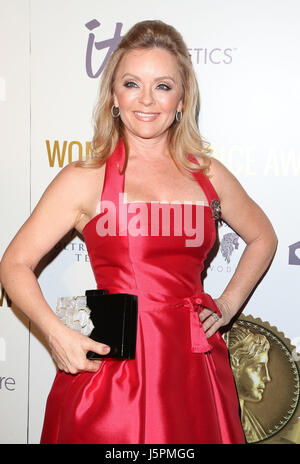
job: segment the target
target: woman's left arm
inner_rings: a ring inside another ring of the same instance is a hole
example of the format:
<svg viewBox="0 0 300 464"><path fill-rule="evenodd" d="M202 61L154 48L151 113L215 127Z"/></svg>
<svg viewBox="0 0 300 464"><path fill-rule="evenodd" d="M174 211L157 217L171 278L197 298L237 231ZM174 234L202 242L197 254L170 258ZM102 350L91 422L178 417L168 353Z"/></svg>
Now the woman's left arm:
<svg viewBox="0 0 300 464"><path fill-rule="evenodd" d="M212 158L210 173L210 180L220 198L222 219L245 241L246 247L240 259L234 274L220 297L214 300L221 311L222 316L217 322L209 309L205 309L199 314L207 337L211 336L222 326L227 325L243 304L269 265L276 251L278 240L272 225L264 212L249 196L235 177L221 162Z"/></svg>

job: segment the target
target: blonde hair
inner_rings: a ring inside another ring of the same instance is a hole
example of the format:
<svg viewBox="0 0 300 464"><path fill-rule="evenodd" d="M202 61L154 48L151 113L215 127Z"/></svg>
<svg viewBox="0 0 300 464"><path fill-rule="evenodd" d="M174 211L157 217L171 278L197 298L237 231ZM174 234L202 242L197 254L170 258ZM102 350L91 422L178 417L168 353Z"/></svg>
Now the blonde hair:
<svg viewBox="0 0 300 464"><path fill-rule="evenodd" d="M182 117L179 122L175 119L168 131L168 146L171 157L179 169L191 171L202 169L204 172L208 170L210 163L209 153L211 152L208 145L201 137L197 123L200 107L200 99L198 86L190 55L181 35L177 32L175 28L158 20L147 20L135 24L126 34L110 57L103 71L99 91L98 101L93 111L94 129L94 135L92 141L92 158L84 161L78 161L76 165L84 167L101 167L114 151L121 136L125 146L126 157L122 172L125 171L128 159L129 148L127 143L123 124L120 118L113 118L111 111L113 104L113 91L116 72L118 65L125 54L133 49L146 49L161 48L171 53L176 57L183 84L183 108ZM197 161L197 165L188 159L189 154L193 154Z"/></svg>

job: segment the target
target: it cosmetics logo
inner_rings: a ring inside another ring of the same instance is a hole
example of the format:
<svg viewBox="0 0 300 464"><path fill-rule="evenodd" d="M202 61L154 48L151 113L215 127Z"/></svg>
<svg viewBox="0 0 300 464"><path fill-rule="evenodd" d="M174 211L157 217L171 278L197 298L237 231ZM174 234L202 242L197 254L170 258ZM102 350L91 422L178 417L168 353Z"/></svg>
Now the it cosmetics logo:
<svg viewBox="0 0 300 464"><path fill-rule="evenodd" d="M100 40L96 40L96 35L101 37L101 24L97 19L93 19L88 22L85 25L89 32L86 51L86 73L91 78L98 78L101 74L109 58L118 45L122 38L121 34L123 23L119 22L115 22L115 28L112 32L111 37L107 38L103 38ZM191 56L195 64L210 64L214 65L227 64L231 64L233 60L233 55L237 49L230 47L214 47L210 48L194 47L188 49ZM98 64L98 68L92 64L96 62L95 54L103 50L107 50L103 59L103 52L101 55L103 61Z"/></svg>
<svg viewBox="0 0 300 464"><path fill-rule="evenodd" d="M88 39L86 54L86 69L87 75L91 78L98 78L102 72L108 60L112 53L117 47L121 39L121 32L123 24L118 22L116 23L114 32L113 37L99 41L95 41L95 35L92 31L99 28L101 25L101 23L95 19L94 19L85 24L85 26L90 32ZM93 53L95 49L98 51L107 49L107 52L102 62L99 67L96 71L93 70L92 63Z"/></svg>
<svg viewBox="0 0 300 464"><path fill-rule="evenodd" d="M196 47L194 48L190 48L189 51L193 60L195 64L199 65L200 64L210 64L214 65L227 64L231 64L233 59L233 55L237 49L235 48L217 48L219 47L211 48L204 48Z"/></svg>

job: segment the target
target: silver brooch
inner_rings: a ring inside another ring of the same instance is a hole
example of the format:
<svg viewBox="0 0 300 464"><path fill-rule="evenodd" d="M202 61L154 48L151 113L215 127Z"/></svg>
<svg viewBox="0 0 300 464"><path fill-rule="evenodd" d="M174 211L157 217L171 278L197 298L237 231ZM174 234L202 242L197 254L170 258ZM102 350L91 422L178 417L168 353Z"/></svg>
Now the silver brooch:
<svg viewBox="0 0 300 464"><path fill-rule="evenodd" d="M216 220L220 219L221 213L220 201L217 199L213 199L210 204L210 208L212 212L212 216L214 220Z"/></svg>

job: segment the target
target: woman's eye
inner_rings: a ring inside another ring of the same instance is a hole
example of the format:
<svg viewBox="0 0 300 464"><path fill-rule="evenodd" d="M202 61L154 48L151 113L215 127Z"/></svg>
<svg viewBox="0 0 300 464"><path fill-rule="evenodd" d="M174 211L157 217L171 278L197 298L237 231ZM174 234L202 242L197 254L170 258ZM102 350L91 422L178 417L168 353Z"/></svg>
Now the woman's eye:
<svg viewBox="0 0 300 464"><path fill-rule="evenodd" d="M126 81L124 84L125 87L128 88L138 88L138 84L136 82L132 81ZM162 83L157 86L158 89L167 90L171 90L171 87L169 85Z"/></svg>
<svg viewBox="0 0 300 464"><path fill-rule="evenodd" d="M160 84L159 83L158 88L165 90L171 90L171 87L166 84Z"/></svg>
<svg viewBox="0 0 300 464"><path fill-rule="evenodd" d="M137 87L137 84L135 82L131 81L128 81L124 83L124 86L128 88Z"/></svg>

